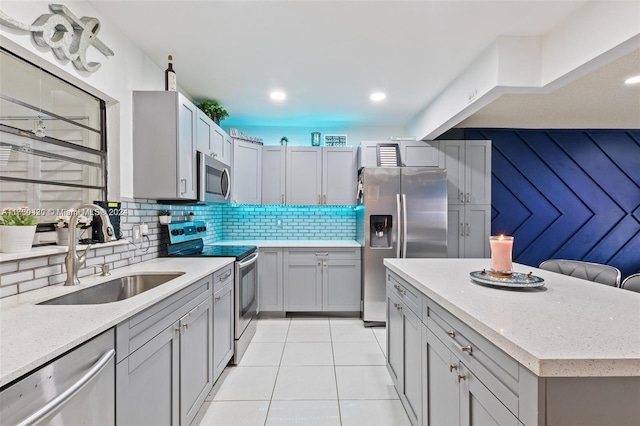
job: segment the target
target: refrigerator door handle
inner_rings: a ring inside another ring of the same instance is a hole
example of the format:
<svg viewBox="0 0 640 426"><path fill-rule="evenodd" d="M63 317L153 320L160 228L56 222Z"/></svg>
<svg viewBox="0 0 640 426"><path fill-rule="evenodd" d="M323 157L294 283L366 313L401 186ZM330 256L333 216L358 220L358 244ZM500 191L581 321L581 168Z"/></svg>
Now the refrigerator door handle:
<svg viewBox="0 0 640 426"><path fill-rule="evenodd" d="M403 227L403 242L402 257L405 258L407 257L407 205L406 194L402 194L402 199L403 221L402 219Z"/></svg>
<svg viewBox="0 0 640 426"><path fill-rule="evenodd" d="M401 236L400 219L401 209L400 194L396 194L396 198L397 220L398 223L396 225L397 230L396 253L396 258L400 258Z"/></svg>

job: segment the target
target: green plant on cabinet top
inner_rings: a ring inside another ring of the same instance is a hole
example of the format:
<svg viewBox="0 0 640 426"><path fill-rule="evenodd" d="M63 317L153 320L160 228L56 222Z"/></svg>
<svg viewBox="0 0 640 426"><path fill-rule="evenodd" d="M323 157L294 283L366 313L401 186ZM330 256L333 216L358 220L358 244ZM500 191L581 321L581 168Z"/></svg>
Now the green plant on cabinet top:
<svg viewBox="0 0 640 426"><path fill-rule="evenodd" d="M205 113L208 117L216 122L223 120L229 115L227 110L223 107L216 101L208 100L203 100L197 104L197 107Z"/></svg>

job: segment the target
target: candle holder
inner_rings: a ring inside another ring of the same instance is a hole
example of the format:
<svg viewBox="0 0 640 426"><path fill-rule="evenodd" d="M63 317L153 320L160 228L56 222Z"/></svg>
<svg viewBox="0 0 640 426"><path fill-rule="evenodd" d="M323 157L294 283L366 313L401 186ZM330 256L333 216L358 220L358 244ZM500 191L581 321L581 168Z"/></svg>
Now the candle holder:
<svg viewBox="0 0 640 426"><path fill-rule="evenodd" d="M489 275L498 278L505 278L513 276L512 261L513 236L497 235L499 236L490 236L491 262L491 268Z"/></svg>

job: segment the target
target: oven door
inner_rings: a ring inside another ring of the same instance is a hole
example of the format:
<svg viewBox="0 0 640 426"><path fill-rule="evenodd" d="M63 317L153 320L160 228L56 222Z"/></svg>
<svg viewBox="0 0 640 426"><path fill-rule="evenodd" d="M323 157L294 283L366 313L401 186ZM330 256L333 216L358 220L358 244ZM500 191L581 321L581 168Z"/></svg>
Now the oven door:
<svg viewBox="0 0 640 426"><path fill-rule="evenodd" d="M242 334L253 318L257 315L258 299L258 272L257 265L258 253L257 251L241 261L235 262L235 338L239 339Z"/></svg>
<svg viewBox="0 0 640 426"><path fill-rule="evenodd" d="M213 203L229 203L231 184L231 172L230 167L208 155L199 151L197 153L197 167L198 179L197 183L198 189L198 201Z"/></svg>

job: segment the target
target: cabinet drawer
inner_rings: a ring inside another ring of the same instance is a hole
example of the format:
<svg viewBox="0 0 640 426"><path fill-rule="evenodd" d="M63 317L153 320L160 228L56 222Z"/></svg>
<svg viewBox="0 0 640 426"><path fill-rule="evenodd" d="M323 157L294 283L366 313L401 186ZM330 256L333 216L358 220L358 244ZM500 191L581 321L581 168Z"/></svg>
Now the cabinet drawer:
<svg viewBox="0 0 640 426"><path fill-rule="evenodd" d="M335 260L344 259L348 260L359 259L361 258L361 248L296 248L287 250L289 260L299 261L314 261L317 259L326 259Z"/></svg>
<svg viewBox="0 0 640 426"><path fill-rule="evenodd" d="M507 408L517 415L518 411L519 367L516 361L447 311L429 299L427 305L427 326L477 377Z"/></svg>
<svg viewBox="0 0 640 426"><path fill-rule="evenodd" d="M209 275L152 306L116 326L116 363L121 361L183 316L212 294L212 276Z"/></svg>
<svg viewBox="0 0 640 426"><path fill-rule="evenodd" d="M425 296L412 286L406 284L404 280L399 277L392 272L387 271L387 291L397 296L399 300L413 312L418 318L422 318L423 297Z"/></svg>
<svg viewBox="0 0 640 426"><path fill-rule="evenodd" d="M214 285L213 292L215 293L226 285L229 280L233 281L234 277L234 265L233 263L220 269L214 272L213 277L213 287Z"/></svg>

